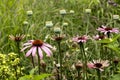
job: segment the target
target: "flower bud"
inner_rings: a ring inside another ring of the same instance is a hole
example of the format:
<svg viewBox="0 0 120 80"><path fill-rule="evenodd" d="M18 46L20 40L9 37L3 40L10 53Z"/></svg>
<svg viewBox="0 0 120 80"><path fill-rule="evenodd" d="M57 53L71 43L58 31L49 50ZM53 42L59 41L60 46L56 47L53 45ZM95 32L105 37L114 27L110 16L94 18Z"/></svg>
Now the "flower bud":
<svg viewBox="0 0 120 80"><path fill-rule="evenodd" d="M65 22L63 24L64 27L68 26L68 24L69 23Z"/></svg>
<svg viewBox="0 0 120 80"><path fill-rule="evenodd" d="M59 27L55 27L57 28L54 28L54 32L58 34L62 33L61 32L61 29Z"/></svg>
<svg viewBox="0 0 120 80"><path fill-rule="evenodd" d="M46 63L42 60L40 61L41 67L45 69L46 67Z"/></svg>
<svg viewBox="0 0 120 80"><path fill-rule="evenodd" d="M63 10L60 10L60 14L62 15L66 15L67 13L65 9L61 9Z"/></svg>
<svg viewBox="0 0 120 80"><path fill-rule="evenodd" d="M27 11L27 15L30 16L32 16L33 13L32 10L28 10L30 11Z"/></svg>
<svg viewBox="0 0 120 80"><path fill-rule="evenodd" d="M59 68L60 66L59 62L57 65L56 63L56 67Z"/></svg>
<svg viewBox="0 0 120 80"><path fill-rule="evenodd" d="M70 14L74 14L75 13L74 10L70 10Z"/></svg>
<svg viewBox="0 0 120 80"><path fill-rule="evenodd" d="M83 66L83 64L79 61L75 64L75 68L78 70L80 70Z"/></svg>
<svg viewBox="0 0 120 80"><path fill-rule="evenodd" d="M113 19L116 20L120 19L119 18L119 15L113 15Z"/></svg>
<svg viewBox="0 0 120 80"><path fill-rule="evenodd" d="M85 9L85 13L90 14L91 13L91 9Z"/></svg>
<svg viewBox="0 0 120 80"><path fill-rule="evenodd" d="M51 28L53 25L52 21L46 21L46 27Z"/></svg>
<svg viewBox="0 0 120 80"><path fill-rule="evenodd" d="M25 22L24 20L23 25L28 25L29 24L26 20Z"/></svg>

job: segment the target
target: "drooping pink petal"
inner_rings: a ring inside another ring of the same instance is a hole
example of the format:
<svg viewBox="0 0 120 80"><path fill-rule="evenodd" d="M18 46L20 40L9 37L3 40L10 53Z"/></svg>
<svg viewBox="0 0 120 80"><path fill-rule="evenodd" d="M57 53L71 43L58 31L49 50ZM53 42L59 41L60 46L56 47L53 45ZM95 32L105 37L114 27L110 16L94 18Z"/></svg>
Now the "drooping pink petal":
<svg viewBox="0 0 120 80"><path fill-rule="evenodd" d="M32 54L32 56L35 56L37 49L37 47L33 47Z"/></svg>
<svg viewBox="0 0 120 80"><path fill-rule="evenodd" d="M43 45L50 48L54 48L49 44L45 43Z"/></svg>
<svg viewBox="0 0 120 80"><path fill-rule="evenodd" d="M49 57L52 53L51 50L45 46L41 46L41 48L44 50L42 51L46 51L45 52Z"/></svg>
<svg viewBox="0 0 120 80"><path fill-rule="evenodd" d="M21 48L21 52L22 52L26 49L32 46L25 46L22 50Z"/></svg>
<svg viewBox="0 0 120 80"><path fill-rule="evenodd" d="M42 51L40 47L38 47L38 52L41 60L43 57Z"/></svg>
<svg viewBox="0 0 120 80"><path fill-rule="evenodd" d="M119 33L119 29L117 28L113 28L112 31L116 33Z"/></svg>
<svg viewBox="0 0 120 80"><path fill-rule="evenodd" d="M87 64L88 68L94 68L94 64L93 63L89 63Z"/></svg>
<svg viewBox="0 0 120 80"><path fill-rule="evenodd" d="M26 53L26 57L27 57L32 53L33 47Z"/></svg>
<svg viewBox="0 0 120 80"><path fill-rule="evenodd" d="M32 43L24 43L23 46L33 45L32 44Z"/></svg>

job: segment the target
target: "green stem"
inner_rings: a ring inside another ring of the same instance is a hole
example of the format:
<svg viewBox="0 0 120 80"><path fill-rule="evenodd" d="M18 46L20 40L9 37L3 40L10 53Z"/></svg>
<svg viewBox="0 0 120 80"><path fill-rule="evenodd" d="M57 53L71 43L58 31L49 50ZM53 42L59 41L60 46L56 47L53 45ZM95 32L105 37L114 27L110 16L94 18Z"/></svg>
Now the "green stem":
<svg viewBox="0 0 120 80"><path fill-rule="evenodd" d="M38 56L38 71L40 76L40 57L39 57L39 53L37 52L37 56ZM37 50L38 51L38 50Z"/></svg>
<svg viewBox="0 0 120 80"><path fill-rule="evenodd" d="M80 80L80 70L76 71L78 72L78 80Z"/></svg>
<svg viewBox="0 0 120 80"><path fill-rule="evenodd" d="M82 56L83 67L84 65L83 69L83 72L84 80L87 80L87 59L84 48L84 44L82 43L78 44L80 45Z"/></svg>
<svg viewBox="0 0 120 80"><path fill-rule="evenodd" d="M60 63L60 79L62 80L62 58L61 49L60 42L58 42L59 55Z"/></svg>
<svg viewBox="0 0 120 80"><path fill-rule="evenodd" d="M34 69L35 67L35 65L34 60L32 55L31 56L32 62Z"/></svg>
<svg viewBox="0 0 120 80"><path fill-rule="evenodd" d="M17 51L19 55L19 59L21 59L20 54L20 42L17 42L17 50L19 51ZM19 63L20 71L20 76L21 74L21 62Z"/></svg>
<svg viewBox="0 0 120 80"><path fill-rule="evenodd" d="M96 69L97 71L98 80L103 80L101 78L101 74L99 69Z"/></svg>

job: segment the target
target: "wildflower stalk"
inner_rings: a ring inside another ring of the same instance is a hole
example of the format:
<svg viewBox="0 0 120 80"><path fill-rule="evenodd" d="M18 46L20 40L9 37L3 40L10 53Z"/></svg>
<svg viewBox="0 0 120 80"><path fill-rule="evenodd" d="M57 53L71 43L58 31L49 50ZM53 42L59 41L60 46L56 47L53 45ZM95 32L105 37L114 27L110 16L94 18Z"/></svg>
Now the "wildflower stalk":
<svg viewBox="0 0 120 80"><path fill-rule="evenodd" d="M20 42L19 41L15 43L17 43L17 51L19 55L19 60L20 58ZM19 63L20 71L20 76L21 74L21 62Z"/></svg>
<svg viewBox="0 0 120 80"><path fill-rule="evenodd" d="M39 57L39 53L37 52L37 56L38 56L38 72L40 76L40 57ZM38 48L37 48L38 49ZM38 50L37 50L38 51Z"/></svg>
<svg viewBox="0 0 120 80"><path fill-rule="evenodd" d="M96 69L98 78L98 80L102 80L101 77L101 73L99 69Z"/></svg>
<svg viewBox="0 0 120 80"><path fill-rule="evenodd" d="M82 53L82 57L83 67L84 65L83 70L83 74L84 80L87 80L87 59L85 54L84 45L81 41L79 44L81 53Z"/></svg>
<svg viewBox="0 0 120 80"><path fill-rule="evenodd" d="M17 51L19 55L19 59L20 57L20 42L17 42Z"/></svg>
<svg viewBox="0 0 120 80"><path fill-rule="evenodd" d="M34 60L32 55L31 56L32 62L34 69L35 67L35 65Z"/></svg>
<svg viewBox="0 0 120 80"><path fill-rule="evenodd" d="M77 70L78 74L78 80L80 80L80 70Z"/></svg>
<svg viewBox="0 0 120 80"><path fill-rule="evenodd" d="M90 15L88 14L87 14L87 18L88 16L87 20L87 24L86 27L87 25L86 30L86 35L87 35L89 28L90 21L89 23L90 20L89 19Z"/></svg>
<svg viewBox="0 0 120 80"><path fill-rule="evenodd" d="M58 43L59 54L60 64L60 79L62 80L62 56L61 51L60 40Z"/></svg>

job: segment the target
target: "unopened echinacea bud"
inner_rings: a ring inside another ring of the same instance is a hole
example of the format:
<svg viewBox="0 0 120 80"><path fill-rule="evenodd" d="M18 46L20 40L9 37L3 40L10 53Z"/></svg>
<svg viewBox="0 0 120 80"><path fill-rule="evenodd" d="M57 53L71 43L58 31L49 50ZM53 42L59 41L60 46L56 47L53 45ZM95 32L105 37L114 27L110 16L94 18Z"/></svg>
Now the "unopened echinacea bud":
<svg viewBox="0 0 120 80"><path fill-rule="evenodd" d="M46 25L45 23L46 27L48 27L49 28L53 26L53 25L52 21L46 21Z"/></svg>
<svg viewBox="0 0 120 80"><path fill-rule="evenodd" d="M113 19L116 20L120 19L119 18L119 15L113 15Z"/></svg>
<svg viewBox="0 0 120 80"><path fill-rule="evenodd" d="M34 11L30 10L26 12L28 13L27 14L28 16L32 16L33 12Z"/></svg>
<svg viewBox="0 0 120 80"><path fill-rule="evenodd" d="M70 10L70 14L74 14L75 13L74 10Z"/></svg>
<svg viewBox="0 0 120 80"><path fill-rule="evenodd" d="M59 27L55 27L57 28L54 28L54 32L58 34L62 33L61 32L61 29Z"/></svg>
<svg viewBox="0 0 120 80"><path fill-rule="evenodd" d="M63 26L68 26L68 24L69 23L65 22L64 21Z"/></svg>
<svg viewBox="0 0 120 80"><path fill-rule="evenodd" d="M85 9L85 13L90 14L91 13L91 9Z"/></svg>
<svg viewBox="0 0 120 80"><path fill-rule="evenodd" d="M67 13L65 9L61 9L63 10L60 10L60 14L62 15L66 15Z"/></svg>
<svg viewBox="0 0 120 80"><path fill-rule="evenodd" d="M29 24L26 20L25 22L24 20L23 25L28 25Z"/></svg>

